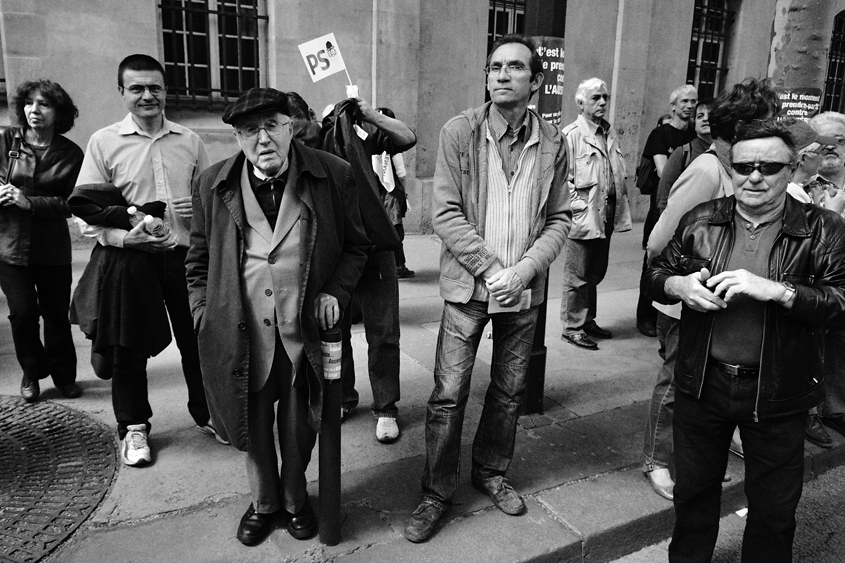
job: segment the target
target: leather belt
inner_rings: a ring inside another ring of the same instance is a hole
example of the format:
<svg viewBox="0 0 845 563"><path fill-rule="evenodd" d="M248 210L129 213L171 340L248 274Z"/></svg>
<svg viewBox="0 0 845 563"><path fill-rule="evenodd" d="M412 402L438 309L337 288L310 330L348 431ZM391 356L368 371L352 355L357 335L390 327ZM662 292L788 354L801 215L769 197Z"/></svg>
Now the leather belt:
<svg viewBox="0 0 845 563"><path fill-rule="evenodd" d="M745 378L757 377L759 373L759 368L734 364L730 364L716 360L711 358L711 360L722 373L736 377Z"/></svg>

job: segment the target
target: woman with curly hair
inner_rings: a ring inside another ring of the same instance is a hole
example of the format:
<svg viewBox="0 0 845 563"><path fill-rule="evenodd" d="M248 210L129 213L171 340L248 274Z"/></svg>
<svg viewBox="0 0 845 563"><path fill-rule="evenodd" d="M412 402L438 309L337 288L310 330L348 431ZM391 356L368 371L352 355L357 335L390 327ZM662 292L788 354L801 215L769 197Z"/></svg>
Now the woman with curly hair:
<svg viewBox="0 0 845 563"><path fill-rule="evenodd" d="M11 102L20 127L0 127L0 287L7 298L15 352L23 371L21 394L27 402L35 402L40 394L39 380L51 376L59 394L74 399L82 394L76 382L76 355L68 317L71 283L71 248L67 220L70 214L66 201L74 187L84 155L78 145L61 135L73 127L78 111L71 98L60 85L47 79L22 83ZM44 319L44 340L42 344L40 332L40 318Z"/></svg>

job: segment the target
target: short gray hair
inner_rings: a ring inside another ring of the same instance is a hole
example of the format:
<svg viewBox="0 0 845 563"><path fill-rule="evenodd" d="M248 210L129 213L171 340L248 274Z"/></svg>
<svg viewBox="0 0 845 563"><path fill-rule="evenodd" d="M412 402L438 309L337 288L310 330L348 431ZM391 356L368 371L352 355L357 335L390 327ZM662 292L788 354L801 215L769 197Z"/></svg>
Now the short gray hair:
<svg viewBox="0 0 845 563"><path fill-rule="evenodd" d="M674 90L670 95L669 102L672 106L682 95L687 94L693 94L697 99L698 95L696 88L692 85L686 84Z"/></svg>
<svg viewBox="0 0 845 563"><path fill-rule="evenodd" d="M575 96L576 101L585 101L585 92L588 91L597 90L603 87L607 89L606 83L600 79L595 77L583 81L578 85Z"/></svg>
<svg viewBox="0 0 845 563"><path fill-rule="evenodd" d="M845 114L832 111L828 111L819 114L811 118L809 123L815 130L817 125L828 123L838 124L845 127Z"/></svg>

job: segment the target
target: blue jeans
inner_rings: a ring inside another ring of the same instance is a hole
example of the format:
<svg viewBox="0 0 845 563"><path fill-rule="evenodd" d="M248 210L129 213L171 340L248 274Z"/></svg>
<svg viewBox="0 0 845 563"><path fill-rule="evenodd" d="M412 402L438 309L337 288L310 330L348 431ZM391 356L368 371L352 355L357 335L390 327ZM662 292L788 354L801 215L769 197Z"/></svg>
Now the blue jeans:
<svg viewBox="0 0 845 563"><path fill-rule="evenodd" d="M658 311L656 328L660 347L658 352L663 362L659 370L653 392L645 430L643 452L643 471L648 472L658 468L668 468L671 458L673 437L672 426L675 391L674 380L674 369L678 350L680 321Z"/></svg>
<svg viewBox="0 0 845 563"><path fill-rule="evenodd" d="M523 398L538 311L537 307L519 312L488 314L486 302L472 301L465 304L445 302L438 339L434 374L435 386L427 405L426 424L426 464L422 480L423 498L442 507L450 501L456 489L460 470L460 451L462 427L476 354L485 327L492 318L493 332L493 349L490 384L485 397L483 410L472 448L472 479L477 480L505 474L513 455L519 407Z"/></svg>
<svg viewBox="0 0 845 563"><path fill-rule="evenodd" d="M674 563L710 563L718 535L722 481L727 463L728 449L734 429L739 426L745 457L745 490L749 510L743 539L742 562L788 563L792 561L792 547L795 530L795 512L803 489L804 449L804 430L807 412L753 422L753 414L757 391L757 377L743 378L730 376L709 365L706 372L700 400L679 392L675 397L674 430L676 481L674 489L675 525L669 551L669 562Z"/></svg>
<svg viewBox="0 0 845 563"><path fill-rule="evenodd" d="M400 331L398 297L398 282L393 251L378 251L369 256L363 275L355 289L355 297L360 305L368 348L368 369L373 397L372 411L374 415L396 417L398 410L396 404L400 399ZM350 409L358 405L358 393L355 388L355 370L351 340L351 316L346 313L341 320L342 344L341 378L343 406Z"/></svg>

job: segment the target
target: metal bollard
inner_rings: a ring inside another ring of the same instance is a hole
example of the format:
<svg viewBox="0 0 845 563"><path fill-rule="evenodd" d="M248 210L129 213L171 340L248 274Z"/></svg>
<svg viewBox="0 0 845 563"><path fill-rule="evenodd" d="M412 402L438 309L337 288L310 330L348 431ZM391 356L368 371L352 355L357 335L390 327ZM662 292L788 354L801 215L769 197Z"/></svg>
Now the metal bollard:
<svg viewBox="0 0 845 563"><path fill-rule="evenodd" d="M319 537L322 544L329 546L337 545L341 538L340 528L341 524L341 474L340 470L341 438L341 380L323 380L323 407L321 429L319 440L319 510L320 514Z"/></svg>

